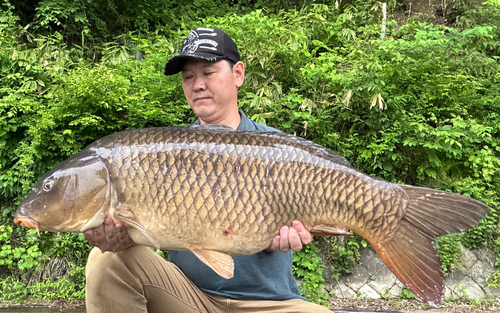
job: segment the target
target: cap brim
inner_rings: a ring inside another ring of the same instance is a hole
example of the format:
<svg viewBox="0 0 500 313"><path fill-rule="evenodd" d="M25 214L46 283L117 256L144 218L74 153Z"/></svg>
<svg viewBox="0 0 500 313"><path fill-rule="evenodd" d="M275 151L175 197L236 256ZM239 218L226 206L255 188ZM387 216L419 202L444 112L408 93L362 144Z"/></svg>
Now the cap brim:
<svg viewBox="0 0 500 313"><path fill-rule="evenodd" d="M182 71L183 66L186 60L190 59L203 60L209 62L215 62L226 58L222 56L218 57L206 57L194 55L178 55L169 59L164 68L164 74L168 76L169 75L173 75L178 73Z"/></svg>

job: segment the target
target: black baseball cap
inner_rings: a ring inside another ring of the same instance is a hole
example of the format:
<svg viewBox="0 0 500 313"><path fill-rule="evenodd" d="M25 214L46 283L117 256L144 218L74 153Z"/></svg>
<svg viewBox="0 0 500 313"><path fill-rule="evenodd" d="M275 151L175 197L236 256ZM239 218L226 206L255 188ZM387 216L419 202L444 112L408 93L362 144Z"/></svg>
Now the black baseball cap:
<svg viewBox="0 0 500 313"><path fill-rule="evenodd" d="M240 55L237 47L233 40L223 31L221 29L213 28L200 28L192 29L186 40L184 42L178 54L169 59L165 66L164 71L164 75L173 75L181 71L184 63L189 58L214 62L225 59L232 61L234 63L240 62Z"/></svg>

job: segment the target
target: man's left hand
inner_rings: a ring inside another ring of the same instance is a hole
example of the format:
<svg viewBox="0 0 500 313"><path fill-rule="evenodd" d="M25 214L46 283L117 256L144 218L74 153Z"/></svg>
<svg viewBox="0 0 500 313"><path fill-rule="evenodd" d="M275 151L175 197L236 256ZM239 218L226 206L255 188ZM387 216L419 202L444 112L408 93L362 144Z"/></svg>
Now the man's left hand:
<svg viewBox="0 0 500 313"><path fill-rule="evenodd" d="M281 251L286 253L291 250L297 252L301 250L303 246L308 244L312 241L313 237L300 221L294 220L291 227L287 226L283 226L280 230L280 234L276 236L273 240L271 244L265 251L268 252L272 252Z"/></svg>

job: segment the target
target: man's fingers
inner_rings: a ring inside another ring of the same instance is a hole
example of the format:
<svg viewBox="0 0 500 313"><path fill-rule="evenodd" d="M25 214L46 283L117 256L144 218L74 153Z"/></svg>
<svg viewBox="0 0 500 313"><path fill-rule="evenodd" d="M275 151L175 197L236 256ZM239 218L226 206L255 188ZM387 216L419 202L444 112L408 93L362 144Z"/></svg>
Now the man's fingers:
<svg viewBox="0 0 500 313"><path fill-rule="evenodd" d="M265 251L270 253L277 252L279 250L280 246L280 236L278 235L276 236L275 236L271 244Z"/></svg>
<svg viewBox="0 0 500 313"><path fill-rule="evenodd" d="M301 250L302 248L302 243L301 238L300 238L298 233L294 228L290 228L289 231L289 246L292 250L297 252Z"/></svg>
<svg viewBox="0 0 500 313"><path fill-rule="evenodd" d="M113 220L108 215L105 219L103 224L104 230L105 239L108 244L111 244L116 241L115 230L115 225Z"/></svg>
<svg viewBox="0 0 500 313"><path fill-rule="evenodd" d="M107 233L112 233L114 228L115 228L115 224L112 218L108 215L104 220L103 224L104 226L104 231L107 235Z"/></svg>
<svg viewBox="0 0 500 313"><path fill-rule="evenodd" d="M306 245L310 243L312 241L313 237L310 233L304 226L300 221L293 221L292 225L295 230L297 231L299 238L300 236L301 243Z"/></svg>
<svg viewBox="0 0 500 313"><path fill-rule="evenodd" d="M132 240L131 239L128 234L127 228L122 224L116 224L116 228L115 229L116 233L117 241L121 243L128 243Z"/></svg>
<svg viewBox="0 0 500 313"><path fill-rule="evenodd" d="M104 227L105 226L101 225L94 228L93 229L93 234L94 240L96 240L100 237L103 237L104 233Z"/></svg>
<svg viewBox="0 0 500 313"><path fill-rule="evenodd" d="M84 238L88 241L90 245L94 246L94 244L93 229L89 229L84 232L83 231Z"/></svg>
<svg viewBox="0 0 500 313"><path fill-rule="evenodd" d="M101 250L102 254L106 251L105 246L106 241L104 233L104 225L103 225L98 226L98 227L88 230L92 232L92 235L90 235L90 239L88 239L90 245L97 247Z"/></svg>
<svg viewBox="0 0 500 313"><path fill-rule="evenodd" d="M109 251L110 244L116 244L116 238L114 228L114 222L108 213L104 220L103 224L96 227L90 229L84 232L84 236L88 241L90 245L100 248L102 252Z"/></svg>
<svg viewBox="0 0 500 313"><path fill-rule="evenodd" d="M286 253L287 252L290 250L289 237L289 227L287 226L285 226L281 228L280 233L280 246L279 250Z"/></svg>
<svg viewBox="0 0 500 313"><path fill-rule="evenodd" d="M121 223L115 223L110 214L108 213L105 218L103 224L96 227L88 230L84 232L84 236L90 245L97 247L104 253L106 251L117 252L125 249L136 244L129 236L126 227Z"/></svg>
<svg viewBox="0 0 500 313"><path fill-rule="evenodd" d="M92 229L93 232L92 237L93 245L99 247L105 242L104 233L104 226L102 225L99 226Z"/></svg>
<svg viewBox="0 0 500 313"><path fill-rule="evenodd" d="M120 223L119 223L117 224L116 225L116 233L118 244L118 251L121 250L137 245L128 234L128 231L126 226Z"/></svg>

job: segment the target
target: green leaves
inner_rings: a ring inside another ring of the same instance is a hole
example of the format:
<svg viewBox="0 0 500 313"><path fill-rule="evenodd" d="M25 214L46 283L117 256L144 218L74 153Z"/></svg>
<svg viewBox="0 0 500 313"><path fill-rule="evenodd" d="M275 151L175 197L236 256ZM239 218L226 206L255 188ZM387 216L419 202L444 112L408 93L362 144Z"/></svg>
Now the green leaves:
<svg viewBox="0 0 500 313"><path fill-rule="evenodd" d="M323 291L324 285L321 283L324 281L323 274L324 266L322 263L322 259L317 255L320 251L314 242L303 247L301 251L292 253L293 265L293 273L303 281L298 285L302 295L310 301L324 305L329 305L327 300L329 294Z"/></svg>
<svg viewBox="0 0 500 313"><path fill-rule="evenodd" d="M37 241L33 239L34 234L36 237L36 231L28 231L27 235L28 235L30 239L24 242L23 246L18 246L14 243L11 242L11 238L13 230L12 226L0 225L0 242L1 246L0 255L0 266L4 266L11 270L17 269L23 272L35 269L40 266L40 256L42 255L37 244L32 244Z"/></svg>
<svg viewBox="0 0 500 313"><path fill-rule="evenodd" d="M458 262L461 256L462 251L462 247L460 241L462 234L449 234L449 235L438 237L436 241L436 246L440 256L443 270L443 273L446 275L458 266Z"/></svg>
<svg viewBox="0 0 500 313"><path fill-rule="evenodd" d="M46 301L64 299L70 301L76 299L85 299L85 291L84 286L78 285L64 278L60 278L55 281L51 281L48 277L43 281L34 283L33 285L28 285L11 277L8 277L0 280L0 291L2 295L2 299L22 301L29 298L36 301L42 300Z"/></svg>
<svg viewBox="0 0 500 313"><path fill-rule="evenodd" d="M358 235L356 235L349 237L334 237L329 240L331 246L328 255L331 263L332 277L338 280L341 275L351 274L354 267L359 263L360 251L361 248L366 248L368 244L363 238Z"/></svg>

